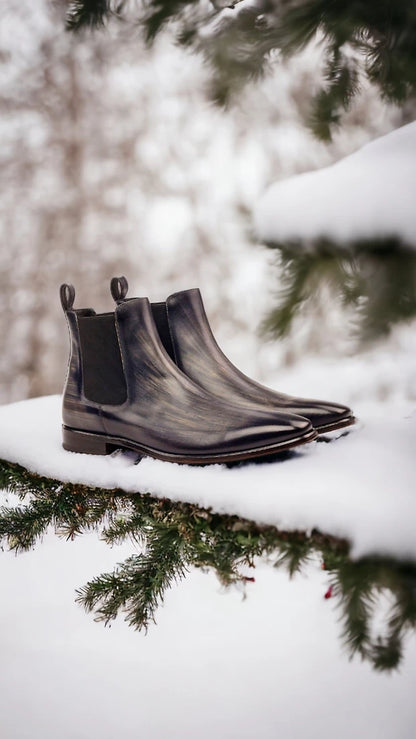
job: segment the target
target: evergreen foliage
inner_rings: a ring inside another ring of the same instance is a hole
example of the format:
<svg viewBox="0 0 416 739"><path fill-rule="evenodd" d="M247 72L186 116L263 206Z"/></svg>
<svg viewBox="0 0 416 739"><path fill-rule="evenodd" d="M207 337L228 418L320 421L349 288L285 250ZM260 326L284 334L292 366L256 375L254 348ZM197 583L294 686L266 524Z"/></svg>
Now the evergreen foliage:
<svg viewBox="0 0 416 739"><path fill-rule="evenodd" d="M322 284L330 287L334 300L344 307L350 307L354 309L357 336L363 344L387 335L394 324L416 317L416 253L412 249L407 249L395 238L378 240L358 242L344 250L339 245L323 239L313 244L311 251L306 251L301 243L269 245L280 251L278 260L281 288L277 297L277 305L263 323L263 332L274 337L282 337L289 334L293 321L302 309L312 309Z"/></svg>
<svg viewBox="0 0 416 739"><path fill-rule="evenodd" d="M149 44L169 25L182 46L203 56L212 72L211 97L224 106L249 82L259 80L276 60L294 56L315 39L319 39L323 50L322 78L316 81L312 105L306 115L308 125L319 139L328 141L365 80L376 86L384 99L402 105L409 99L414 99L416 90L416 0L369 0L257 0L253 3L230 3L214 0L209 3L198 0L149 0L145 3L104 0L75 0L69 3L68 27L75 32L88 27L97 28L114 17L139 24ZM394 324L416 317L416 257L394 234L389 238L357 242L344 254L339 245L321 239L305 254L304 244L272 244L281 251L280 265L283 269L283 285L276 307L264 322L264 330L277 338L289 333L294 318L304 308L312 308L322 285L329 285L336 301L355 312L357 334L363 343L386 335Z"/></svg>
<svg viewBox="0 0 416 739"><path fill-rule="evenodd" d="M212 0L211 4L197 0L149 0L145 3L110 0L73 0L69 4L67 23L69 29L76 31L88 27L97 28L114 16L140 24L149 43L169 24L173 26L178 42L192 50L203 54L213 70L213 98L224 104L248 82L262 75L276 56L288 57L296 54L315 38L322 38L325 50L325 65L323 85L316 95L310 118L311 127L320 138L328 139L359 88L359 82L362 75L378 87L382 96L388 100L401 103L416 94L416 0L370 0L263 0L240 6L230 0L227 12L222 12L227 3L220 0Z"/></svg>
<svg viewBox="0 0 416 739"><path fill-rule="evenodd" d="M116 15L116 9L112 7L110 0L74 0L69 5L67 16L67 25L68 29L74 30L87 27L94 28L98 28L103 26L110 15ZM121 10L122 3L119 4Z"/></svg>
<svg viewBox="0 0 416 739"><path fill-rule="evenodd" d="M348 542L314 530L310 534L300 531L286 532L233 516L219 515L193 505L152 498L149 494L129 495L120 490L102 490L38 477L19 466L3 461L0 465L0 488L14 492L23 505L2 506L0 510L0 541L17 552L32 549L51 526L58 536L70 539L94 529L110 546L127 540L142 551L135 552L111 572L98 575L77 591L77 601L98 620L108 624L123 612L127 622L136 629L146 629L155 620L157 609L169 587L183 578L192 567L215 571L223 586L255 580L240 573L242 564L254 568L256 557L263 557L275 567L284 567L291 577L306 564L319 558L332 583L331 592L341 612L344 642L350 655L358 654L379 670L389 671L397 667L402 659L403 640L407 632L416 627L416 563L398 562L389 558L374 557L351 561ZM387 592L393 604L387 618L385 635L374 637L370 631L378 594Z"/></svg>
<svg viewBox="0 0 416 739"><path fill-rule="evenodd" d="M407 563L396 563L393 574L390 564L381 558L373 557L354 562L345 559L337 566L333 580L333 591L343 612L343 637L351 656L356 653L368 661L379 671L390 670L400 663L403 653L403 636L407 629L416 627L415 595L414 586L415 571L414 566ZM370 628L377 604L377 596L383 593L388 593L393 602L386 619L384 634L373 639Z"/></svg>

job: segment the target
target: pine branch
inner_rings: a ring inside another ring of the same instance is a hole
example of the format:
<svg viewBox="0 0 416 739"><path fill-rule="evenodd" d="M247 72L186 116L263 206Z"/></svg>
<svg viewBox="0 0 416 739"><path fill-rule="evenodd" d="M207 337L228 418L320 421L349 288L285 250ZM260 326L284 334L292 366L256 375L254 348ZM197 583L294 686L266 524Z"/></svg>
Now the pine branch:
<svg viewBox="0 0 416 739"><path fill-rule="evenodd" d="M358 80L361 75L377 86L386 99L400 104L416 95L416 0L385 0L381 3L374 0L304 0L284 2L261 0L238 9L235 13L221 14L224 3L220 0L214 0L209 4L194 0L155 0L134 4L119 0L71 0L68 8L67 27L74 32L84 28L100 29L112 18L121 18L135 26L141 26L145 40L151 43L167 26L174 26L176 40L189 49L204 56L212 71L212 99L225 106L250 82L259 80L271 66L271 60L277 57L289 58L297 54L316 38L322 38L325 61L324 84L313 103L309 123L317 136L329 141L333 128L340 124L342 116L359 90ZM352 62L351 51L355 54Z"/></svg>
<svg viewBox="0 0 416 739"><path fill-rule="evenodd" d="M325 87L316 95L313 103L309 126L314 134L321 140L331 141L334 128L340 124L342 114L348 110L353 99L359 91L359 75L357 67L357 62L353 62L341 52L339 46L335 45L328 53L327 63L324 73Z"/></svg>
<svg viewBox="0 0 416 739"><path fill-rule="evenodd" d="M0 507L0 542L7 541L9 548L18 551L25 551L33 547L37 541L41 539L46 531L51 519L51 511L52 505L51 501L45 500L40 501L34 501L30 506L11 508Z"/></svg>
<svg viewBox="0 0 416 739"><path fill-rule="evenodd" d="M157 537L153 535L150 545L145 554L130 557L116 568L112 573L99 576L77 591L77 601L89 612L94 610L97 620L107 624L121 612L125 612L126 621L136 629L147 629L150 623L155 621L155 612L164 598L165 592L174 583L184 578L187 571L187 553L182 540L174 530L160 530Z"/></svg>
<svg viewBox="0 0 416 739"><path fill-rule="evenodd" d="M260 330L262 334L275 338L282 338L288 334L292 323L299 310L311 297L310 281L314 266L314 260L308 255L301 254L294 258L286 252L281 252L279 266L280 287L277 299L277 307L271 311L261 324Z"/></svg>
<svg viewBox="0 0 416 739"><path fill-rule="evenodd" d="M368 656L368 644L370 640L369 624L374 597L373 580L367 567L361 567L358 571L357 567L351 567L351 563L344 563L337 572L333 582L334 594L339 596L344 613L344 628L342 636L352 657L357 651L363 658Z"/></svg>
<svg viewBox="0 0 416 739"><path fill-rule="evenodd" d="M333 593L338 599L338 604L342 611L343 631L342 637L351 656L357 653L364 659L370 662L377 671L390 671L397 668L403 656L403 639L408 630L416 626L416 568L414 564L406 563L396 563L382 558L368 557L356 562L345 560L332 570L332 579ZM387 619L387 632L383 637L379 636L372 640L369 627L373 615L378 592L389 591L396 601Z"/></svg>
<svg viewBox="0 0 416 739"><path fill-rule="evenodd" d="M277 298L277 305L264 320L261 327L263 333L272 337L280 338L289 334L294 320L300 311L313 306L322 286L329 286L334 301L354 309L356 320L356 333L363 345L388 334L392 326L416 317L416 253L396 238L368 240L358 240L344 247L328 240L318 239L309 244L268 244L273 248L279 249L280 259L278 266L281 285Z"/></svg>
<svg viewBox="0 0 416 739"><path fill-rule="evenodd" d="M199 4L199 0L149 0L146 12L141 19L144 28L145 38L147 42L153 42L158 34L171 22L182 18L184 11L189 8L196 9Z"/></svg>
<svg viewBox="0 0 416 739"><path fill-rule="evenodd" d="M21 500L30 499L26 506L12 509L3 507L0 512L0 537L8 541L10 547L18 550L32 547L50 525L54 527L56 533L67 538L72 538L88 530L95 529L102 522L111 520L125 505L126 501L123 495L114 491L100 491L80 485L75 485L34 475L18 465L0 461L0 487L15 493Z"/></svg>
<svg viewBox="0 0 416 739"><path fill-rule="evenodd" d="M155 499L148 495L130 495L117 491L107 491L41 478L18 466L2 461L0 465L0 484L14 490L22 499L29 498L26 506L0 508L0 538L17 551L23 551L37 544L50 524L59 535L64 532L78 535L95 528L109 544L129 540L146 548L143 553L130 556L110 573L101 574L76 591L78 602L99 620L107 624L123 612L128 623L137 629L146 629L155 621L157 611L168 589L185 577L191 566L214 571L222 584L245 583L247 579L240 571L242 565L254 566L255 557L265 557L279 566L285 566L291 576L314 556L320 555L332 581L332 593L341 610L343 626L342 637L351 656L357 654L381 671L390 671L399 665L403 654L403 639L410 629L416 629L416 564L375 557L350 561L348 543L315 530L308 534L301 531L285 532L233 516L224 516L187 504ZM395 601L386 621L386 635L372 639L370 627L378 592L390 592Z"/></svg>
<svg viewBox="0 0 416 739"><path fill-rule="evenodd" d="M302 537L296 540L292 536L290 540L280 545L280 551L278 559L275 562L275 567L283 567L287 569L290 577L292 577L301 571L302 567L311 561L312 550L309 542Z"/></svg>
<svg viewBox="0 0 416 739"><path fill-rule="evenodd" d="M78 31L85 28L96 29L104 26L112 12L111 5L111 0L70 0L67 13L67 29L73 31Z"/></svg>
<svg viewBox="0 0 416 739"><path fill-rule="evenodd" d="M122 516L118 516L107 526L102 530L102 537L105 542L111 545L119 544L129 538L133 543L140 545L144 543L146 539L145 524L142 513L133 514L129 512L128 514Z"/></svg>

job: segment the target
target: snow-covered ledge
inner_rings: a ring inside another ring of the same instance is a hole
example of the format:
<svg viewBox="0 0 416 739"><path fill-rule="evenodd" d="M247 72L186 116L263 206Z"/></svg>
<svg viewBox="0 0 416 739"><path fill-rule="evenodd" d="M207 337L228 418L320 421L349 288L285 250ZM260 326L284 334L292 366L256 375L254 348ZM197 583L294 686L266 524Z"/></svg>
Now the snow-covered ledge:
<svg viewBox="0 0 416 739"><path fill-rule="evenodd" d="M366 145L356 152L331 166L274 183L266 192L256 207L254 217L256 233L262 242L288 245L292 242L308 249L318 240L325 239L345 247L358 241L393 238L408 247L416 249L416 121L386 135Z"/></svg>
<svg viewBox="0 0 416 739"><path fill-rule="evenodd" d="M109 489L117 487L129 492L147 492L157 496L198 504L220 513L234 514L263 523L269 523L286 530L309 530L315 527L326 533L351 540L353 557L374 553L416 559L416 465L415 461L416 415L392 418L388 415L364 418L349 434L330 443L314 443L307 445L283 462L242 466L229 469L220 465L201 468L177 465L145 458L136 466L133 454L119 453L105 458L67 452L61 446L61 396L48 396L0 407L0 459L21 464L31 471L50 478Z"/></svg>

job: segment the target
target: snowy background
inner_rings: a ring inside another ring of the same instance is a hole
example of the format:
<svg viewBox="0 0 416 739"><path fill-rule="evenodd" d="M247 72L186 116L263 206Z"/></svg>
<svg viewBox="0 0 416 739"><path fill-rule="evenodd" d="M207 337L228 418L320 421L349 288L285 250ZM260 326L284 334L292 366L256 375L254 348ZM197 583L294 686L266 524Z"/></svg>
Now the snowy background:
<svg viewBox="0 0 416 739"><path fill-rule="evenodd" d="M364 86L330 145L316 141L303 123L322 63L320 47L312 46L291 61L277 66L265 81L246 90L234 107L224 113L207 102L208 74L200 59L178 49L163 35L151 51L145 50L135 30L122 25L93 36L75 38L62 30L62 2L3 0L0 33L0 153L2 186L0 190L0 335L0 455L41 473L106 485L122 483L131 490L146 489L291 528L319 526L330 533L349 536L356 556L374 551L414 557L415 467L416 333L414 323L396 327L388 339L359 350L352 335L353 317L325 301L296 323L287 340L268 342L258 334L259 324L274 304L280 280L273 256L256 240L253 215L269 184L330 165L376 138L416 118L414 108L385 106L373 89ZM237 589L223 592L213 574L196 571L170 592L149 635L137 634L119 619L107 630L74 603L74 589L131 554L130 545L109 548L92 533L66 543L49 532L39 547L18 557L2 551L0 734L5 739L88 739L92 736L154 739L315 737L411 739L415 733L416 638L409 634L399 673L379 675L357 659L349 661L342 644L336 604L324 598L329 578L316 561L291 582L285 573L259 563L245 600ZM109 279L124 273L130 279L130 293L158 299L183 288L200 286L211 322L222 348L244 371L282 391L351 404L360 421L350 434L328 444L312 444L284 463L236 468L186 469L147 459L135 467L127 455L95 460L62 452L59 436L59 397L53 396L12 405L6 404L61 392L67 359L67 334L57 294L62 281L76 284L76 305L110 310Z"/></svg>
<svg viewBox="0 0 416 739"><path fill-rule="evenodd" d="M76 305L110 310L109 279L125 272L131 285L130 294L146 295L157 300L179 289L200 286L209 316L221 345L242 369L263 380L275 381L281 368L303 364L307 355L335 357L355 352L350 336L349 316L326 304L300 322L285 343L267 343L258 333L259 324L273 305L280 281L273 256L255 240L253 218L254 207L268 185L298 173L326 166L359 148L364 143L415 118L411 105L400 110L383 104L375 90L365 85L331 144L319 143L303 124L311 97L317 86L322 62L320 45L311 46L290 62L277 64L263 83L248 87L235 106L224 112L207 101L208 73L199 57L181 51L164 34L151 51L144 48L136 29L122 24L92 36L75 37L63 30L63 3L4 0L2 7L0 83L1 132L0 141L1 179L0 199L2 259L0 265L0 330L3 342L0 357L0 402L59 392L62 388L68 349L65 325L57 296L60 282L73 282L77 291ZM399 362L406 343L393 336L391 351ZM384 377L385 392L395 392L395 378Z"/></svg>

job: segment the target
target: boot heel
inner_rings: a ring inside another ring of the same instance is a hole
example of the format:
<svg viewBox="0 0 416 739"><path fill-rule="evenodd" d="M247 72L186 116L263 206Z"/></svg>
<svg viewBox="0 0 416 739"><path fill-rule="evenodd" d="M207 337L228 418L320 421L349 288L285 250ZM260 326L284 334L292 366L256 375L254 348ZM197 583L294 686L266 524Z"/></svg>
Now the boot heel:
<svg viewBox="0 0 416 739"><path fill-rule="evenodd" d="M109 444L104 437L91 433L75 431L64 426L62 427L63 435L63 448L69 451L80 453L100 455L106 455L112 453L115 449L114 445Z"/></svg>

